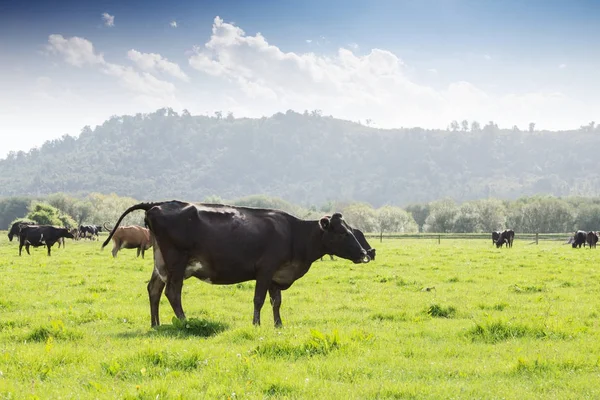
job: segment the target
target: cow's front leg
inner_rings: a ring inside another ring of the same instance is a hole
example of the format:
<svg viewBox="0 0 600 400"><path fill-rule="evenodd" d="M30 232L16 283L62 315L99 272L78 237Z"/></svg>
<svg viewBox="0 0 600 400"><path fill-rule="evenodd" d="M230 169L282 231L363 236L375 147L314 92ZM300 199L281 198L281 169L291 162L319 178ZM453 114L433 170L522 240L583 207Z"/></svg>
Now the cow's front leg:
<svg viewBox="0 0 600 400"><path fill-rule="evenodd" d="M270 279L263 279L257 278L255 288L254 302L254 306L253 325L260 325L260 313L265 300L267 292L269 288L271 281Z"/></svg>
<svg viewBox="0 0 600 400"><path fill-rule="evenodd" d="M278 288L272 285L269 289L270 300L273 310L274 323L275 327L281 327L282 323L280 315L281 297L281 290Z"/></svg>
<svg viewBox="0 0 600 400"><path fill-rule="evenodd" d="M47 255L50 256L51 256L51 246L52 246L51 244L47 244L47 250L48 248Z"/></svg>
<svg viewBox="0 0 600 400"><path fill-rule="evenodd" d="M30 245L28 244L25 245L25 246L27 254L30 255L31 255L30 252L29 247L30 249Z"/></svg>

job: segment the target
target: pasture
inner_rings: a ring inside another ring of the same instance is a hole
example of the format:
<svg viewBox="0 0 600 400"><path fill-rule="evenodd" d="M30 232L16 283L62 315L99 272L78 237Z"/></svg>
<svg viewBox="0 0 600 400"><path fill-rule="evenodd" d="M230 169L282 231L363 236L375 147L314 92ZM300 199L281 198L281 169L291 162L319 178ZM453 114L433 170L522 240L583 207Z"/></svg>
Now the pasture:
<svg viewBox="0 0 600 400"><path fill-rule="evenodd" d="M301 398L341 399L432 398L580 399L600 397L598 378L600 371L600 250L578 249L552 241L530 246L517 238L512 249L498 249L488 240L402 240L369 241L377 250L377 261L358 266L342 259L316 261L308 273L283 294L282 312L283 328L275 330L268 300L262 309L262 327L251 326L254 281L230 286L212 286L192 278L184 282L182 302L189 319L186 324L171 320L174 314L164 295L161 302L161 328L152 330L146 286L152 270L152 249L144 260L135 258L135 250L122 250L114 260L108 247L101 251L99 242L67 240L66 249L54 247L50 258L43 248L32 249L32 256L18 257L18 244L7 240L5 231L0 236L0 398L81 399L90 398L159 399L188 398L226 399Z"/></svg>

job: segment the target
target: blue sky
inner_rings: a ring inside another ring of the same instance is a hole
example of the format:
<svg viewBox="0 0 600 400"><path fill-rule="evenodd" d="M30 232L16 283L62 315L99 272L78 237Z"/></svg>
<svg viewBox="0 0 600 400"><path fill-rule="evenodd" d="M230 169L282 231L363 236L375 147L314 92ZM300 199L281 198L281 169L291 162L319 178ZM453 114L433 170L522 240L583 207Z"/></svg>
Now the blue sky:
<svg viewBox="0 0 600 400"><path fill-rule="evenodd" d="M596 94L600 92L600 1L471 1L463 0L415 1L232 1L161 2L151 1L72 1L42 2L0 1L0 131L4 139L0 144L0 157L12 150L25 150L66 133L76 136L84 125L97 125L112 115L152 111L165 105L197 114L232 111L236 116L260 117L280 111L322 109L324 113L351 120L371 119L380 127L422 126L432 128L446 127L452 119L493 120L503 127L517 125L523 128L533 120L540 128L565 129L597 120L600 109Z"/></svg>

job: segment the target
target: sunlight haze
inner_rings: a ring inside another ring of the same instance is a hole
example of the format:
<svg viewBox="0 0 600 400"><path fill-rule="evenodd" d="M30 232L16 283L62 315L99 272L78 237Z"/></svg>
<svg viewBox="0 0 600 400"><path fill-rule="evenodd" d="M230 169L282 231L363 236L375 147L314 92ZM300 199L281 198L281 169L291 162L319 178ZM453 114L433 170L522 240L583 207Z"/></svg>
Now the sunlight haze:
<svg viewBox="0 0 600 400"><path fill-rule="evenodd" d="M452 120L493 121L504 129L515 125L524 130L533 121L538 129L556 130L573 129L597 119L600 103L595 95L600 92L598 51L600 3L589 1L373 1L308 1L299 3L283 2L214 1L182 3L130 1L119 3L81 1L39 2L2 2L0 10L0 120L0 158L10 151L26 150L66 134L77 136L85 125L97 126L113 115L145 113L164 107L212 116L215 111L232 112L235 117L263 117L291 109L299 112L318 109L324 114L353 121L371 120L376 128L416 127L445 129Z"/></svg>

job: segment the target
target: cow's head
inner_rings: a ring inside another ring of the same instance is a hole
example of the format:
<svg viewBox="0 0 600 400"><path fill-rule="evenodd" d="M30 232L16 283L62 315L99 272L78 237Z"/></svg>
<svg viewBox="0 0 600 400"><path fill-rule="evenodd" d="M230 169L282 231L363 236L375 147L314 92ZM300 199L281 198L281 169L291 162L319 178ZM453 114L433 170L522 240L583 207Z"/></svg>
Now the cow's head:
<svg viewBox="0 0 600 400"><path fill-rule="evenodd" d="M68 229L66 228L62 228L61 231L62 237L74 239L75 237L73 233Z"/></svg>
<svg viewBox="0 0 600 400"><path fill-rule="evenodd" d="M370 262L370 258L357 240L352 231L351 227L347 225L340 213L335 213L330 217L326 216L319 220L319 226L324 233L322 237L322 244L327 254L332 254L352 261L356 263Z"/></svg>

